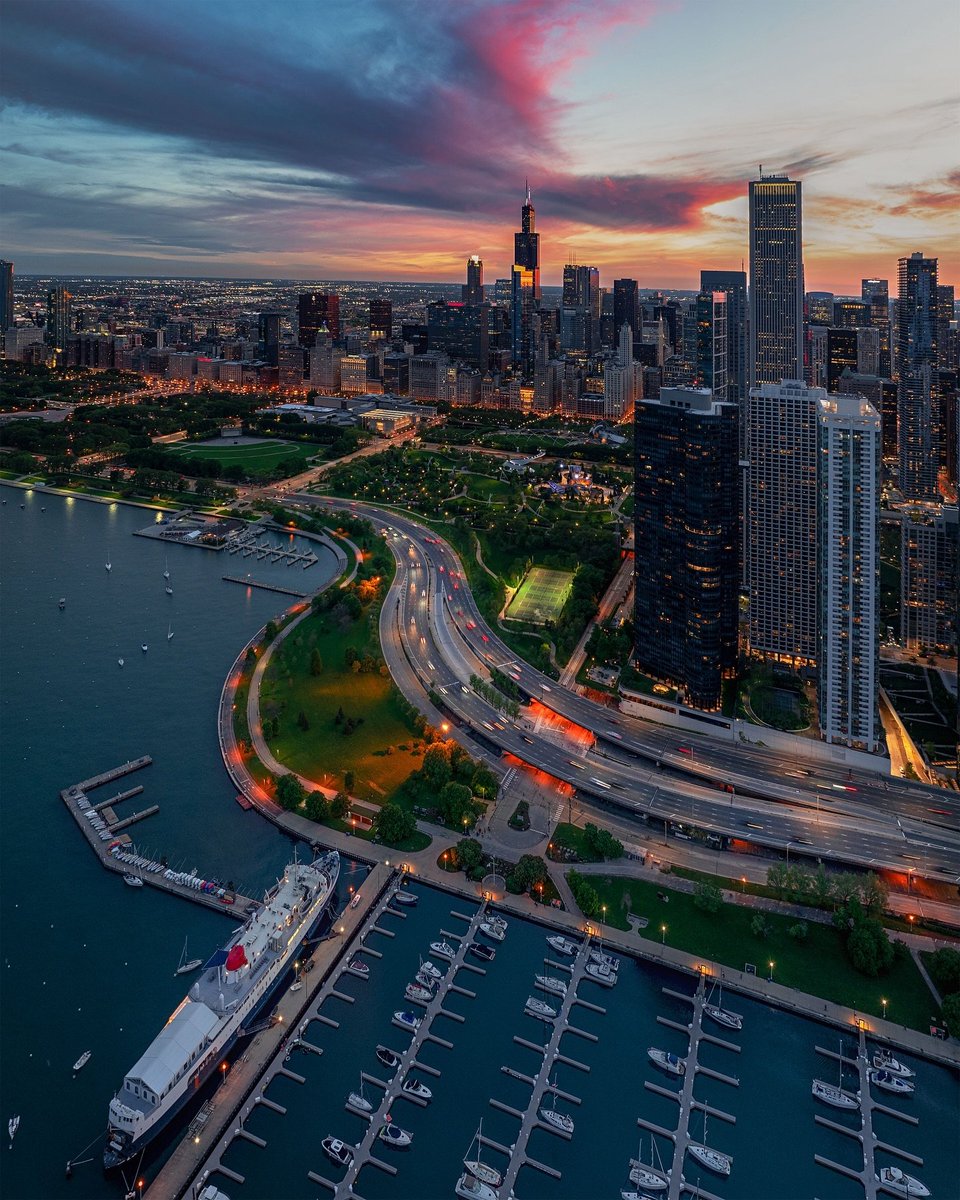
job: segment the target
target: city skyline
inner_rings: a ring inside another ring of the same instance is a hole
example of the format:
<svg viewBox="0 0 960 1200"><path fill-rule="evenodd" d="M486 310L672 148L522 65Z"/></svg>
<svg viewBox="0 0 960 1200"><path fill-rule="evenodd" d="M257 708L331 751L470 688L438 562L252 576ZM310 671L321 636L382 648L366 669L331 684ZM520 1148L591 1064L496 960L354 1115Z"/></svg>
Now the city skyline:
<svg viewBox="0 0 960 1200"><path fill-rule="evenodd" d="M804 182L805 288L857 295L862 276L893 277L895 260L916 250L940 259L942 278L956 277L960 176L952 143L957 104L948 55L938 60L927 47L949 44L957 19L947 3L925 0L908 23L898 5L808 3L802 15L760 3L609 3L598 11L579 0L549 6L534 0L424 7L410 14L374 0L333 9L321 24L311 6L290 2L252 18L246 7L221 6L205 37L182 37L193 13L177 0L158 7L103 2L38 8L16 1L7 6L3 80L4 253L24 273L462 281L464 259L478 253L489 281L510 275L510 232L529 176L542 239L543 283L557 285L566 261L598 265L606 287L617 277L638 278L642 287L695 288L700 270L734 270L747 258L747 185L760 171L786 173ZM783 45L805 73L783 85ZM850 67L858 61L871 63L869 79Z"/></svg>

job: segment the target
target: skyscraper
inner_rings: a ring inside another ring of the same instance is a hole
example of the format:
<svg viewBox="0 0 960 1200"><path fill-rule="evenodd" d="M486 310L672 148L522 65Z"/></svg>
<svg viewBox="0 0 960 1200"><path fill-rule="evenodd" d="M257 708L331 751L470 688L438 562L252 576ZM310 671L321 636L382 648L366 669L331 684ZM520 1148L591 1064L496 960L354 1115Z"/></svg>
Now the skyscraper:
<svg viewBox="0 0 960 1200"><path fill-rule="evenodd" d="M638 400L635 410L635 657L639 670L682 686L687 702L702 709L720 708L722 676L735 667L737 658L740 529L739 524L738 407L715 400L706 390L663 388L658 400Z"/></svg>
<svg viewBox="0 0 960 1200"><path fill-rule="evenodd" d="M741 406L741 434L745 428L744 411L747 395L747 348L746 341L747 319L747 277L744 271L703 270L700 275L700 292L705 293L725 292L727 299L727 369L728 387L727 398Z"/></svg>
<svg viewBox="0 0 960 1200"><path fill-rule="evenodd" d="M881 415L860 396L838 395L817 399L817 463L818 697L820 731L825 741L877 753L882 747L879 707L879 532L881 440Z"/></svg>
<svg viewBox="0 0 960 1200"><path fill-rule="evenodd" d="M624 324L629 324L635 341L639 340L640 330L640 316L638 292L638 284L636 280L626 279L614 280L613 289L613 324L615 335L619 336L619 332Z"/></svg>
<svg viewBox="0 0 960 1200"><path fill-rule="evenodd" d="M937 288L938 327L937 340L938 358L939 366L945 369L956 369L958 365L956 352L957 348L956 338L951 336L951 324L955 319L955 289L953 285L939 284Z"/></svg>
<svg viewBox="0 0 960 1200"><path fill-rule="evenodd" d="M60 284L49 290L47 296L47 312L45 334L45 340L55 351L58 361L66 350L68 338L71 332L71 309L72 295Z"/></svg>
<svg viewBox="0 0 960 1200"><path fill-rule="evenodd" d="M708 293L700 292L694 303L695 331L695 378L697 387L709 389L716 400L723 401L728 400L728 347L727 300L725 291Z"/></svg>
<svg viewBox="0 0 960 1200"><path fill-rule="evenodd" d="M315 345L318 331L325 323L334 342L340 338L339 295L331 293L311 292L298 294L298 310L299 344L310 349Z"/></svg>
<svg viewBox="0 0 960 1200"><path fill-rule="evenodd" d="M535 230L535 211L532 201L529 186L527 186L521 213L521 230L514 235L514 263L511 276L512 354L514 366L524 378L532 377L536 355L534 314L539 310L541 298L539 255L539 236Z"/></svg>
<svg viewBox="0 0 960 1200"><path fill-rule="evenodd" d="M482 261L478 255L473 255L467 260L466 269L466 282L461 289L461 299L465 304L474 305L484 304L483 265Z"/></svg>
<svg viewBox="0 0 960 1200"><path fill-rule="evenodd" d="M280 334L281 313L277 312L260 312L258 316L258 355L271 366L277 366Z"/></svg>
<svg viewBox="0 0 960 1200"><path fill-rule="evenodd" d="M827 397L823 388L809 388L796 379L776 384L767 383L750 391L748 415L748 454L749 458L747 551L750 604L750 648L755 653L800 664L814 663L817 649L816 523L817 433L817 402Z"/></svg>
<svg viewBox="0 0 960 1200"><path fill-rule="evenodd" d="M898 385L899 488L907 500L936 500L939 457L939 415L937 401L937 350L938 316L937 259L926 258L919 252L898 261L899 292L895 313L894 363Z"/></svg>
<svg viewBox="0 0 960 1200"><path fill-rule="evenodd" d="M599 346L599 325L601 310L601 295L599 281L599 268L568 263L563 270L562 304L560 319L561 344L565 350L593 353Z"/></svg>
<svg viewBox="0 0 960 1200"><path fill-rule="evenodd" d="M0 259L0 354L5 353L6 343L6 331L14 322L13 280L14 276L14 263Z"/></svg>
<svg viewBox="0 0 960 1200"><path fill-rule="evenodd" d="M390 339L392 332L392 301L384 297L369 297L369 336L371 341L382 341Z"/></svg>
<svg viewBox="0 0 960 1200"><path fill-rule="evenodd" d="M892 369L890 339L889 288L887 279L871 278L861 280L861 298L870 304L870 324L878 330L880 342L878 375L888 379L892 377Z"/></svg>
<svg viewBox="0 0 960 1200"><path fill-rule="evenodd" d="M749 367L751 387L803 378L803 284L801 183L782 176L762 176L749 184L750 288L750 338Z"/></svg>

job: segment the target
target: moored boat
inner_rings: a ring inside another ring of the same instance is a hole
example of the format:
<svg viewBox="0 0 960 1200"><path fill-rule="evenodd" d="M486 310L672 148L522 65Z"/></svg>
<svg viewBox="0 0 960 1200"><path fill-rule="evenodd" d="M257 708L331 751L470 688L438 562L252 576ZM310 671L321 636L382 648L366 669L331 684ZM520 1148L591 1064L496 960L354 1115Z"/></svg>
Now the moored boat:
<svg viewBox="0 0 960 1200"><path fill-rule="evenodd" d="M486 1183L468 1171L460 1176L455 1187L455 1194L463 1200L498 1200L496 1191Z"/></svg>
<svg viewBox="0 0 960 1200"><path fill-rule="evenodd" d="M544 990L553 994L564 996L566 995L567 987L566 983L558 978L537 974L535 977L536 984Z"/></svg>
<svg viewBox="0 0 960 1200"><path fill-rule="evenodd" d="M378 1136L381 1141L395 1148L406 1148L412 1143L412 1134L398 1126L389 1122L380 1129Z"/></svg>
<svg viewBox="0 0 960 1200"><path fill-rule="evenodd" d="M341 1166L349 1166L354 1156L354 1150L341 1140L328 1135L320 1141L322 1148L329 1158Z"/></svg>
<svg viewBox="0 0 960 1200"><path fill-rule="evenodd" d="M88 1050L83 1052L73 1065L73 1072L77 1073L85 1066L92 1056L92 1051Z"/></svg>
<svg viewBox="0 0 960 1200"><path fill-rule="evenodd" d="M503 1181L503 1177L500 1171L479 1159L482 1146L482 1120L467 1154L474 1153L476 1157L463 1159L463 1163L466 1168L467 1172L489 1188L494 1189L500 1187Z"/></svg>
<svg viewBox="0 0 960 1200"><path fill-rule="evenodd" d="M873 1066L878 1069L887 1070L890 1074L900 1076L907 1079L915 1077L915 1072L906 1066L891 1053L887 1051L879 1050L873 1056Z"/></svg>
<svg viewBox="0 0 960 1200"><path fill-rule="evenodd" d="M530 1015L543 1019L555 1019L557 1015L557 1011L535 996L529 996L525 1005L525 1011Z"/></svg>
<svg viewBox="0 0 960 1200"><path fill-rule="evenodd" d="M585 968L585 975L604 986L611 987L615 985L618 981L618 974L606 963L601 963L589 962Z"/></svg>
<svg viewBox="0 0 960 1200"><path fill-rule="evenodd" d="M668 1073L681 1077L685 1074L685 1060L670 1052L650 1046L646 1052L653 1063Z"/></svg>
<svg viewBox="0 0 960 1200"><path fill-rule="evenodd" d="M572 941L560 935L553 935L546 938L547 943L556 953L570 957L574 956L577 952L577 947Z"/></svg>
<svg viewBox="0 0 960 1200"><path fill-rule="evenodd" d="M349 963L349 969L355 973L365 978L369 976L370 970L369 966L359 958L356 958Z"/></svg>
<svg viewBox="0 0 960 1200"><path fill-rule="evenodd" d="M493 961L495 954L494 949L481 943L473 942L468 946L468 952L484 961L489 962Z"/></svg>
<svg viewBox="0 0 960 1200"><path fill-rule="evenodd" d="M435 941L430 943L430 948L431 952L439 957L451 960L455 957L456 951L447 941Z"/></svg>
<svg viewBox="0 0 960 1200"><path fill-rule="evenodd" d="M397 904L408 906L415 906L419 901L419 897L417 894L401 888L397 890L392 898Z"/></svg>
<svg viewBox="0 0 960 1200"><path fill-rule="evenodd" d="M429 960L421 961L420 965L419 972L434 980L440 980L444 974Z"/></svg>
<svg viewBox="0 0 960 1200"><path fill-rule="evenodd" d="M144 886L143 881L140 877L130 874L124 874L123 880L126 885L135 888L139 888Z"/></svg>
<svg viewBox="0 0 960 1200"><path fill-rule="evenodd" d="M202 960L199 958L187 959L187 953L188 941L186 937L181 955L179 964L175 972L175 976L185 974L191 973L202 965Z"/></svg>
<svg viewBox="0 0 960 1200"><path fill-rule="evenodd" d="M428 1103L432 1098L432 1090L420 1081L407 1077L401 1086L401 1090L408 1094L420 1098Z"/></svg>
<svg viewBox="0 0 960 1200"><path fill-rule="evenodd" d="M877 1177L879 1184L899 1195L922 1198L931 1196L930 1189L918 1179L893 1166L882 1168Z"/></svg>
<svg viewBox="0 0 960 1200"><path fill-rule="evenodd" d="M217 1072L241 1035L274 998L287 971L306 940L318 926L335 889L340 869L340 855L334 850L307 864L294 861L237 933L208 959L199 977L143 1055L127 1074L122 1087L110 1103L107 1137L103 1158L105 1170L117 1168L138 1155Z"/></svg>
<svg viewBox="0 0 960 1200"><path fill-rule="evenodd" d="M886 1070L871 1068L868 1072L869 1081L875 1086L892 1094L907 1095L913 1094L915 1090L915 1085L901 1076L893 1074Z"/></svg>
<svg viewBox="0 0 960 1200"><path fill-rule="evenodd" d="M743 1019L741 1015L732 1011L723 1008L722 983L715 982L703 1007L703 1014L723 1026L736 1030L742 1029ZM719 987L718 1003L712 1003L714 991Z"/></svg>
<svg viewBox="0 0 960 1200"><path fill-rule="evenodd" d="M394 1011L393 1018L394 1023L412 1032L418 1030L421 1024L421 1018L417 1018L413 1013L405 1010Z"/></svg>
<svg viewBox="0 0 960 1200"><path fill-rule="evenodd" d="M20 1124L21 1119L19 1114L17 1114L8 1119L8 1133L11 1145L12 1145L14 1139Z"/></svg>
<svg viewBox="0 0 960 1200"><path fill-rule="evenodd" d="M417 1002L428 1003L432 999L433 995L432 991L422 984L414 982L407 985L404 992L405 999Z"/></svg>
<svg viewBox="0 0 960 1200"><path fill-rule="evenodd" d="M701 1144L692 1143L687 1146L688 1154L703 1166L719 1175L726 1177L730 1175L732 1167L732 1158L721 1152Z"/></svg>
<svg viewBox="0 0 960 1200"><path fill-rule="evenodd" d="M479 928L480 932L491 939L499 943L503 942L506 935L505 929L501 924L486 920L480 923Z"/></svg>
<svg viewBox="0 0 960 1200"><path fill-rule="evenodd" d="M589 955L589 961L599 966L605 966L614 972L618 971L620 966L620 961L617 957L609 955L600 948L591 948Z"/></svg>
<svg viewBox="0 0 960 1200"><path fill-rule="evenodd" d="M373 1105L364 1095L363 1077L361 1073L361 1080L359 1092L351 1092L348 1097L347 1104L360 1112L370 1114L373 1110Z"/></svg>
<svg viewBox="0 0 960 1200"><path fill-rule="evenodd" d="M377 1047L376 1055L381 1064L389 1068L394 1069L400 1065L400 1058L392 1051L384 1047Z"/></svg>
<svg viewBox="0 0 960 1200"><path fill-rule="evenodd" d="M572 1118L567 1114L562 1113L556 1110L542 1107L539 1111L539 1117L543 1122L568 1134L574 1133L574 1123Z"/></svg>
<svg viewBox="0 0 960 1200"><path fill-rule="evenodd" d="M814 1098L837 1109L859 1109L860 1102L859 1097L847 1092L836 1086L814 1078L812 1085L812 1094Z"/></svg>

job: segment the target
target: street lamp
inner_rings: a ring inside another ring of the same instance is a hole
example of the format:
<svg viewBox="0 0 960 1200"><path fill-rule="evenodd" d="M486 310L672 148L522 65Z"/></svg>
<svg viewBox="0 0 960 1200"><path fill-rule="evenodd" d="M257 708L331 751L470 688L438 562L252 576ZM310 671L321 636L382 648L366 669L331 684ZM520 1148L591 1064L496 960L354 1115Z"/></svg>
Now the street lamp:
<svg viewBox="0 0 960 1200"><path fill-rule="evenodd" d="M605 924L606 905L601 905L601 937L604 923Z"/></svg>
<svg viewBox="0 0 960 1200"><path fill-rule="evenodd" d="M665 946L665 936L667 929L667 925L662 923L661 927L662 941L662 946Z"/></svg>
<svg viewBox="0 0 960 1200"><path fill-rule="evenodd" d="M740 883L741 881L741 893L745 892L744 891L745 883L746 881L744 876L741 876Z"/></svg>
<svg viewBox="0 0 960 1200"><path fill-rule="evenodd" d="M885 998L881 998L882 1013L884 1020L886 1019L887 1007L888 1002Z"/></svg>
<svg viewBox="0 0 960 1200"><path fill-rule="evenodd" d="M768 981L773 982L773 971L775 964L775 962L771 960L768 965L769 965L769 972Z"/></svg>

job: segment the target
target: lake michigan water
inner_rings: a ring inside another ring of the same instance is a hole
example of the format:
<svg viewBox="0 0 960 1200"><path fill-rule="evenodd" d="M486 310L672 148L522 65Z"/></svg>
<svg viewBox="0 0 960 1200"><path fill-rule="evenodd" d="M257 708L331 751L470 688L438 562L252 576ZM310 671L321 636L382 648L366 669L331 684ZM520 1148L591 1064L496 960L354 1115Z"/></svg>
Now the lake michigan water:
<svg viewBox="0 0 960 1200"><path fill-rule="evenodd" d="M7 1200L118 1195L98 1169L107 1105L116 1087L184 993L173 973L186 935L197 956L212 950L232 929L223 917L146 888L135 892L100 868L57 795L65 785L147 752L155 764L97 797L142 782L146 792L125 807L159 803L161 812L133 829L144 848L256 892L268 885L289 858L290 842L254 813L240 811L219 757L215 710L224 676L243 642L286 605L283 597L220 581L238 562L190 547L167 550L175 595L163 594L164 546L130 534L155 519L152 511L96 505L0 486L2 577L0 619L2 818L0 1117L23 1116L14 1147L0 1149L0 1196ZM260 1108L246 1124L268 1147L235 1141L224 1161L247 1182L219 1181L232 1200L305 1200L326 1193L307 1179L308 1169L337 1180L341 1173L321 1154L320 1139L328 1134L359 1141L363 1125L342 1108L362 1069L382 1078L375 1045L403 1046L406 1036L389 1022L431 941L461 925L449 910L468 911L468 902L416 884L422 902L405 919L389 918L396 938L371 935L381 953L366 982L345 975L339 987L358 1001L327 1000L323 1012L341 1023L338 1030L314 1021L307 1035L324 1055L297 1053L290 1065L308 1081L276 1080L269 1095L288 1109L285 1117ZM454 1046L427 1045L421 1057L442 1075L423 1078L435 1095L425 1110L399 1100L392 1115L415 1135L410 1151L392 1155L396 1177L365 1167L356 1188L368 1200L425 1200L452 1196L460 1164L481 1118L485 1135L509 1146L517 1139L517 1121L488 1105L491 1097L524 1109L530 1090L500 1067L536 1074L539 1058L512 1038L542 1039L539 1024L521 1011L546 951L543 928L515 918L485 977L461 970L458 982L477 997L448 994L445 1006L467 1018L463 1024L439 1017L433 1031ZM711 1118L707 1141L735 1158L730 1179L700 1174L701 1187L727 1200L857 1200L861 1186L815 1164L814 1153L859 1168L858 1143L815 1124L815 1112L849 1126L849 1116L813 1105L810 1079L835 1079L835 1069L814 1046L838 1047L837 1031L732 994L724 1000L745 1015L740 1054L704 1044L699 1062L740 1080L739 1088L700 1075L694 1097L736 1117L735 1125ZM519 1200L616 1200L640 1141L637 1117L674 1129L677 1104L644 1088L644 1081L676 1087L647 1064L648 1045L684 1053L686 1038L657 1022L657 1015L685 1023L690 1006L663 994L663 986L690 993L693 984L674 973L627 960L612 992L581 982L580 996L607 1009L605 1016L575 1006L571 1023L598 1036L597 1043L566 1033L560 1051L590 1067L589 1073L561 1064L554 1081L583 1102L557 1104L576 1121L572 1142L535 1130L528 1153L562 1172L559 1182L524 1166L516 1181ZM960 1089L957 1073L907 1057L917 1071L917 1095L886 1102L919 1118L919 1126L877 1117L878 1137L925 1159L923 1168L880 1154L923 1178L936 1198L960 1195L957 1123ZM308 576L295 568L244 561L257 578L297 586ZM332 555L308 574L313 587L333 568ZM70 1065L87 1048L94 1056L75 1080ZM92 1156L67 1182L65 1160ZM657 1150L669 1165L671 1144L659 1138ZM484 1156L503 1169L507 1161L490 1149ZM684 1174L695 1185L698 1171L688 1159Z"/></svg>

